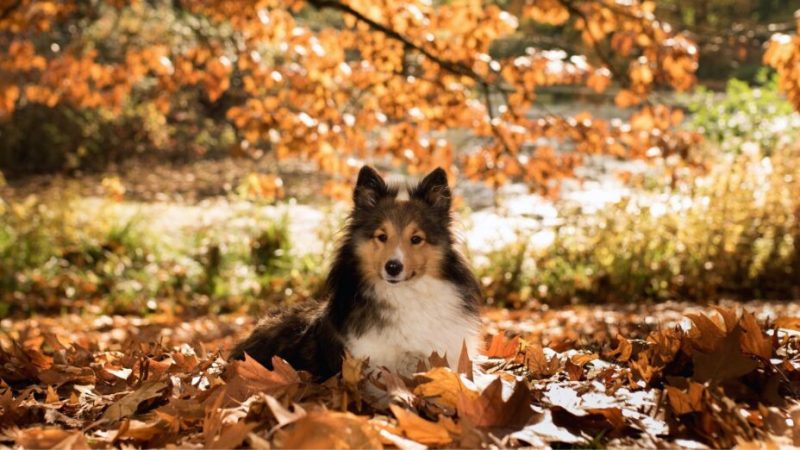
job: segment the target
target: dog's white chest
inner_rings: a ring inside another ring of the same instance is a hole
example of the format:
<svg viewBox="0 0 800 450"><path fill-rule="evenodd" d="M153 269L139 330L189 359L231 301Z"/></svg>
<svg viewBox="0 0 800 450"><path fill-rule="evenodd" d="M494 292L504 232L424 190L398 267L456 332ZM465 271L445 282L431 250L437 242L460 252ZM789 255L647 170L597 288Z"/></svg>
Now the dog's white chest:
<svg viewBox="0 0 800 450"><path fill-rule="evenodd" d="M375 287L375 293L387 306L382 314L384 324L373 326L359 336L348 336L346 340L347 350L356 358L369 358L371 367L386 367L393 371L408 374L416 370L418 360L427 358L434 351L441 355L446 355L449 364L455 369L464 341L470 356L475 356L478 349L479 319L465 310L455 287L448 282L425 276L418 280L393 285L382 283Z"/></svg>

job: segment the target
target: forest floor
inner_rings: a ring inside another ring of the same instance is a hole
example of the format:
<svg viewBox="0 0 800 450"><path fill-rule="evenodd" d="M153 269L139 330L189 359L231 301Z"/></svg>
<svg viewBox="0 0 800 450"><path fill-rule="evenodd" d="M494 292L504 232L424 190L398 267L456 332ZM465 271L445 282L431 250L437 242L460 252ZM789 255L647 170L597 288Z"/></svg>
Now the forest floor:
<svg viewBox="0 0 800 450"><path fill-rule="evenodd" d="M205 448L331 448L518 447L651 447L726 448L763 442L800 446L800 302L723 303L706 307L682 303L628 306L576 306L553 310L539 305L525 310L486 309L482 312L485 347L483 355L445 355L458 361L457 371L444 367L444 357L433 355L416 376L406 379L346 358L343 373L319 385L279 360L271 371L250 360L228 364L224 359L231 344L249 332L255 319L242 314L190 318L165 315L127 316L69 315L0 321L0 444L36 448L101 448L115 446Z"/></svg>

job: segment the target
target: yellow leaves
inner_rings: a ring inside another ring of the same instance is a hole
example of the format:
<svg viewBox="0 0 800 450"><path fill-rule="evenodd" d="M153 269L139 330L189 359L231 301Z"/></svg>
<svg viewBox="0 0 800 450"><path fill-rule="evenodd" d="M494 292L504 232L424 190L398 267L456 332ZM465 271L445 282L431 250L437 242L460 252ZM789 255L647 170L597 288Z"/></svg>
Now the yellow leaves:
<svg viewBox="0 0 800 450"><path fill-rule="evenodd" d="M535 21L552 25L561 25L569 19L569 11L557 0L534 0L533 4L526 4L523 15Z"/></svg>
<svg viewBox="0 0 800 450"><path fill-rule="evenodd" d="M531 400L531 393L525 381L513 383L511 395L504 401L503 390L503 379L498 376L481 392L480 396L470 396L462 394L459 398L457 409L460 418L478 427L520 427L526 424L533 414L530 404Z"/></svg>
<svg viewBox="0 0 800 450"><path fill-rule="evenodd" d="M776 70L779 76L779 86L785 93L796 109L800 111L800 34L789 35L780 33L776 33L771 38L763 57L763 62ZM800 30L800 22L797 29Z"/></svg>
<svg viewBox="0 0 800 450"><path fill-rule="evenodd" d="M268 202L274 202L284 196L283 181L278 175L252 173L247 175L237 188L237 193L243 197Z"/></svg>
<svg viewBox="0 0 800 450"><path fill-rule="evenodd" d="M603 92L607 89L611 82L611 77L610 73L608 69L600 69L592 72L587 79L586 83L588 87L595 91L599 93Z"/></svg>
<svg viewBox="0 0 800 450"><path fill-rule="evenodd" d="M378 432L372 427L365 417L359 416L347 412L315 411L296 421L287 430L281 430L276 438L281 447L298 449L305 448L351 449L379 449L383 448Z"/></svg>
<svg viewBox="0 0 800 450"><path fill-rule="evenodd" d="M634 157L672 137L672 132L657 137L618 136L609 125L596 120L587 126L553 122L543 125L527 116L541 86L584 84L597 93L610 88L613 73L624 72L630 79L630 88L617 93L615 102L623 108L640 104L656 84L685 89L693 83L697 52L689 40L673 33L653 16L655 2L563 2L556 0L510 2L507 12L491 2L420 2L351 0L345 5L400 34L410 45L374 29L351 14L341 14L343 26L296 20L298 8L311 7L306 1L288 2L269 1L247 6L231 2L188 2L181 11L187 22L202 18L214 29L195 40L173 32L160 36L144 36L117 54L102 55L77 41L39 56L30 39L14 39L0 59L0 70L12 67L20 82L0 84L0 115L12 113L17 103L26 100L55 107L61 103L84 108L101 108L118 116L131 101L151 104L162 118L200 115L194 102L199 99L232 122L237 135L258 150L270 151L280 160L290 157L308 159L336 179L326 183L325 192L337 198L347 198L348 159L383 158L414 173L436 165L453 166L455 140L442 138L446 129L472 130L487 142L474 154L460 156L468 174L495 186L520 179L552 195L558 187L549 180L569 175L581 160L573 154L536 158L527 153L521 161L517 150L540 140L543 134L569 144L577 153L607 153ZM495 61L488 50L517 28L520 17L553 25L576 26L583 34L585 55L533 48L509 60ZM44 2L23 8L27 14L70 23L70 7L62 2ZM491 87L494 119L490 122L480 88L483 82ZM251 184L271 198L281 196L274 185L253 179ZM0 29L33 31L35 27L17 23L14 29L0 20ZM783 49L771 58L782 61L792 56ZM621 65L641 55L646 63L634 60L625 71ZM674 148L684 142L676 138Z"/></svg>
<svg viewBox="0 0 800 450"><path fill-rule="evenodd" d="M744 311L740 323L743 330L743 334L741 338L741 349L744 353L754 355L766 360L772 357L772 340L763 334L762 328L757 322L754 316L750 312Z"/></svg>
<svg viewBox="0 0 800 450"><path fill-rule="evenodd" d="M530 345L529 345L525 352L525 362L528 369L535 378L545 378L554 375L560 368L560 360L556 357L548 359L545 354L541 344L535 343Z"/></svg>
<svg viewBox="0 0 800 450"><path fill-rule="evenodd" d="M449 419L443 418L437 423L429 421L422 418L412 412L408 411L397 405L390 405L390 409L398 421L398 428L402 431L403 435L412 440L427 445L446 445L453 441L450 434L442 422ZM451 422L451 426L456 426Z"/></svg>
<svg viewBox="0 0 800 450"><path fill-rule="evenodd" d="M468 398L477 397L475 392L466 388L462 382L459 375L446 367L436 367L425 373L417 376L424 380L428 380L415 387L413 391L415 395L430 399L440 405L454 411L462 394Z"/></svg>
<svg viewBox="0 0 800 450"><path fill-rule="evenodd" d="M261 365L247 354L244 361L235 361L227 367L227 371L231 374L221 395L224 400L220 406L237 402L241 402L257 392L264 392L277 397L284 395L290 396L300 387L301 379L298 373L285 361L277 357L273 357L274 370L269 370Z"/></svg>
<svg viewBox="0 0 800 450"><path fill-rule="evenodd" d="M205 88L208 96L211 101L216 101L230 86L230 74L232 70L232 66L230 61L225 55L220 57L211 59L206 63L203 82Z"/></svg>
<svg viewBox="0 0 800 450"><path fill-rule="evenodd" d="M82 432L78 431L65 430L58 428L37 428L39 427L20 430L11 432L18 445L24 448L48 448L64 450L87 450L91 448Z"/></svg>
<svg viewBox="0 0 800 450"><path fill-rule="evenodd" d="M615 95L614 101L617 106L621 108L626 108L637 105L642 102L642 98L631 91L626 89L622 89Z"/></svg>
<svg viewBox="0 0 800 450"><path fill-rule="evenodd" d="M493 337L488 349L484 352L486 356L500 358L513 358L519 352L520 346L520 340L518 336L516 336L509 340L503 334L498 334Z"/></svg>
<svg viewBox="0 0 800 450"><path fill-rule="evenodd" d="M633 346L630 341L623 336L617 335L617 346L606 353L606 356L615 357L617 361L622 362L626 362L630 360L633 350Z"/></svg>
<svg viewBox="0 0 800 450"><path fill-rule="evenodd" d="M160 381L152 381L144 384L138 389L123 397L116 402L109 406L101 418L110 421L114 421L126 418L136 412L140 404L147 401L168 395L167 391L170 386L169 382Z"/></svg>
<svg viewBox="0 0 800 450"><path fill-rule="evenodd" d="M101 186L108 197L115 201L119 202L123 200L126 192L126 188L122 183L119 177L115 176L110 176L108 177L104 177L101 181Z"/></svg>
<svg viewBox="0 0 800 450"><path fill-rule="evenodd" d="M17 85L0 85L0 119L13 113L20 91Z"/></svg>
<svg viewBox="0 0 800 450"><path fill-rule="evenodd" d="M704 407L703 394L705 389L702 384L690 381L688 384L688 389L684 391L676 387L667 385L665 388L670 405L675 413L679 415L702 411Z"/></svg>

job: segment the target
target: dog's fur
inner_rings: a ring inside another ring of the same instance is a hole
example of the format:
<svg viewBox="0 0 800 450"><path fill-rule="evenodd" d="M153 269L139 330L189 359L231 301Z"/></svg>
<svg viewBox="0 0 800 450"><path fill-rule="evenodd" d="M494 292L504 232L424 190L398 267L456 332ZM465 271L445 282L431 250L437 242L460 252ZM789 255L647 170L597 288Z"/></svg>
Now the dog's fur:
<svg viewBox="0 0 800 450"><path fill-rule="evenodd" d="M382 366L401 373L413 372L419 360L428 357L433 351L446 356L450 365L457 362L463 343L471 356L477 352L479 324L478 313L479 285L464 259L454 248L450 214L451 194L444 169L436 169L414 187L405 187L405 192L390 186L369 166L360 170L354 193L354 206L326 282L327 303L306 304L281 313L272 314L261 322L251 336L237 345L230 356L240 360L246 353L269 368L274 355L284 358L295 368L309 371L319 379L329 378L340 370L345 350L357 358L368 358L372 367Z"/></svg>

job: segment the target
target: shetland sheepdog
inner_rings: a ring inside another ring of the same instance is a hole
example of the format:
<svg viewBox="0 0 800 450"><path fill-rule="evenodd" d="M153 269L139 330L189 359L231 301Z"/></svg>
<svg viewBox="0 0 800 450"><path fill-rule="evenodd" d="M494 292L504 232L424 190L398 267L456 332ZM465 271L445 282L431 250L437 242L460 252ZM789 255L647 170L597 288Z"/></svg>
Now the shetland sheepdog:
<svg viewBox="0 0 800 450"><path fill-rule="evenodd" d="M318 379L325 379L340 371L345 351L356 358L367 359L371 367L384 367L399 374L410 374L435 351L446 358L451 365L457 363L463 344L470 355L476 355L479 331L478 305L480 298L479 284L465 260L454 247L454 239L451 229L451 193L444 170L438 167L414 186L388 185L374 169L364 166L359 173L353 195L354 204L325 284L326 302L305 304L286 311L275 312L262 320L250 336L235 347L231 354L231 359L242 359L245 353L270 369L272 356L280 356L295 368L311 372Z"/></svg>

